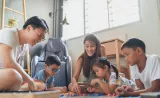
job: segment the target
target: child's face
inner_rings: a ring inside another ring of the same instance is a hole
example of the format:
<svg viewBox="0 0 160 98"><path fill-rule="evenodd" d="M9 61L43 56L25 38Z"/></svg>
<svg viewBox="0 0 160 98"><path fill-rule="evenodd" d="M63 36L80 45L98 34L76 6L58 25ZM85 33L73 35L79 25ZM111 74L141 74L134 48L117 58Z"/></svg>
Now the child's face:
<svg viewBox="0 0 160 98"><path fill-rule="evenodd" d="M137 49L129 48L126 47L122 49L122 52L125 57L125 61L130 65L132 66L136 64L137 64L138 56L139 54Z"/></svg>
<svg viewBox="0 0 160 98"><path fill-rule="evenodd" d="M96 44L92 41L86 40L84 46L86 52L88 56L93 56L96 50Z"/></svg>
<svg viewBox="0 0 160 98"><path fill-rule="evenodd" d="M97 77L101 79L104 79L106 76L108 67L107 69L107 67L103 68L97 66L93 66L92 68L94 72L95 72Z"/></svg>
<svg viewBox="0 0 160 98"><path fill-rule="evenodd" d="M50 75L48 76L52 76L55 75L59 68L60 67L56 64L53 64L49 66L46 65L46 70L45 68L46 72Z"/></svg>

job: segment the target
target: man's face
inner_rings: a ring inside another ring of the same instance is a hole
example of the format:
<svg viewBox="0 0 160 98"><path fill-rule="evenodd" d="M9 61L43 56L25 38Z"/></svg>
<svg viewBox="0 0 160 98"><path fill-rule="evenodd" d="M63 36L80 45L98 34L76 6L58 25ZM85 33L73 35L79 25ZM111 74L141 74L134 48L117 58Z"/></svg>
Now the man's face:
<svg viewBox="0 0 160 98"><path fill-rule="evenodd" d="M37 43L42 41L43 39L44 41L45 35L45 29L41 28L34 28L32 26L28 27L29 36L28 34L29 37L28 44L32 46L33 46Z"/></svg>

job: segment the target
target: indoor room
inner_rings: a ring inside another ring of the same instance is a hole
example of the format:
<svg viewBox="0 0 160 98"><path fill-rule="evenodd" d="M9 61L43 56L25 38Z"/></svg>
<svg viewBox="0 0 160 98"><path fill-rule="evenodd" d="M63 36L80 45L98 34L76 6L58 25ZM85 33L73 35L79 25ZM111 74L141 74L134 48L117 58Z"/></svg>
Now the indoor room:
<svg viewBox="0 0 160 98"><path fill-rule="evenodd" d="M0 0L0 78L0 98L60 98L115 98L159 98L160 94L160 56L160 46L158 45L160 41L160 0Z"/></svg>

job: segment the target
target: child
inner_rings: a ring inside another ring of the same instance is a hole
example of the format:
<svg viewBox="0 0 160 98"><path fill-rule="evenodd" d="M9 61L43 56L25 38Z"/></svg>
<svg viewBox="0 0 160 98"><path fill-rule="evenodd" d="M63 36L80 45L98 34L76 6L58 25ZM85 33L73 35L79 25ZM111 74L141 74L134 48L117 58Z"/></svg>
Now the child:
<svg viewBox="0 0 160 98"><path fill-rule="evenodd" d="M99 92L107 94L113 94L115 90L118 87L116 86L125 85L123 84L128 85L134 88L134 84L130 81L125 78L124 78L120 76L119 75L117 68L113 65L111 65L111 64L105 57L101 57L97 59L93 65L92 68L96 74L96 75L98 78L92 80L91 83L91 85L94 87L91 87L87 88L88 92ZM97 87L98 86L100 87Z"/></svg>
<svg viewBox="0 0 160 98"><path fill-rule="evenodd" d="M116 93L119 95L132 96L137 96L141 94L139 93L154 92L159 92L160 90L160 57L156 55L146 55L145 44L142 40L135 38L131 38L122 45L121 49L125 57L125 59L130 66L134 66L133 76L135 80L136 84L139 89L135 91L129 87L127 86L123 86L116 89Z"/></svg>
<svg viewBox="0 0 160 98"><path fill-rule="evenodd" d="M37 79L43 81L46 85L46 90L60 90L62 92L66 92L67 90L67 88L65 87L54 87L53 83L54 77L53 77L56 73L57 71L58 73L59 67L61 64L60 59L56 56L48 56L46 61L45 62L45 69L39 71L34 77L34 79Z"/></svg>

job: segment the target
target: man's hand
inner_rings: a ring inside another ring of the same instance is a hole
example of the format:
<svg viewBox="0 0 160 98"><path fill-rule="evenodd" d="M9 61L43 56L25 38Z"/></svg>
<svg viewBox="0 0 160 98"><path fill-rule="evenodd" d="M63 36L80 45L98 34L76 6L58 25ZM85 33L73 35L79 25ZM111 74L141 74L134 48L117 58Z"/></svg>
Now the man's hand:
<svg viewBox="0 0 160 98"><path fill-rule="evenodd" d="M28 86L31 91L36 91L37 89L37 88L33 80L32 79L29 83L28 81Z"/></svg>

